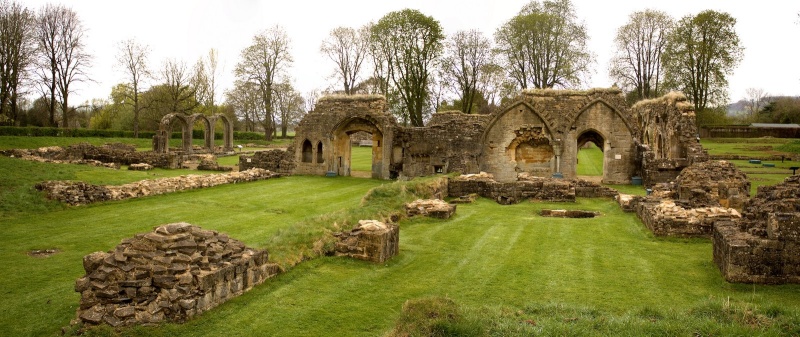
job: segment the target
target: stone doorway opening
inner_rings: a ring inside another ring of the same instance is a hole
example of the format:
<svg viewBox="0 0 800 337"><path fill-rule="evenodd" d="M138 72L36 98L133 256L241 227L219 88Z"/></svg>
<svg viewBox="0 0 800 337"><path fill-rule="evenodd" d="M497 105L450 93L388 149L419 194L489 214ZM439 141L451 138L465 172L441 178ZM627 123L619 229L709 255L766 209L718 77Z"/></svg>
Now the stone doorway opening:
<svg viewBox="0 0 800 337"><path fill-rule="evenodd" d="M340 126L334 134L333 168L337 175L370 178L381 178L381 173L383 162L383 153L384 139L383 135L374 122L361 118L353 118Z"/></svg>
<svg viewBox="0 0 800 337"><path fill-rule="evenodd" d="M576 169L576 175L581 179L600 183L603 179L606 159L605 156L606 152L606 142L603 136L598 132L594 130L587 130L579 135L577 140Z"/></svg>

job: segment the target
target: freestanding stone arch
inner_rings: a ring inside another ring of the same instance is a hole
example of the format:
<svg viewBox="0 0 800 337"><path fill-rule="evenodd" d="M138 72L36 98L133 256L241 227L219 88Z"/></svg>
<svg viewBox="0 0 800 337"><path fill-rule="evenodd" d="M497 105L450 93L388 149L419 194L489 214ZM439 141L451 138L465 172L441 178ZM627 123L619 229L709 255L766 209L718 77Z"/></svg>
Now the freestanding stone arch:
<svg viewBox="0 0 800 337"><path fill-rule="evenodd" d="M228 117L222 114L216 114L209 116L198 113L190 115L175 113L171 113L164 116L160 122L159 129L153 140L153 150L160 153L169 153L169 141L172 130L172 124L176 121L180 123L182 135L182 140L181 147L183 152L189 154L193 153L193 134L192 130L194 125L198 120L202 122L204 129L204 148L208 151L214 153L215 124L220 119L223 124L223 151L233 151L233 126Z"/></svg>

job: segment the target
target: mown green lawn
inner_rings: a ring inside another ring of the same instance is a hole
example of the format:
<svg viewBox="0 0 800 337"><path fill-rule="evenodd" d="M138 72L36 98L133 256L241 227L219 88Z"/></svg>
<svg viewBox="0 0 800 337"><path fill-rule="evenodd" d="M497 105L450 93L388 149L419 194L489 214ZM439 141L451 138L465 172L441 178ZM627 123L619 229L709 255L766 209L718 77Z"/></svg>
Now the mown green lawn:
<svg viewBox="0 0 800 337"><path fill-rule="evenodd" d="M531 312L527 308L582 307L594 317L661 316L675 316L677 323L707 314L709 302L722 309L728 304L768 310L773 315L796 315L800 300L800 285L762 286L728 284L712 262L712 245L708 239L656 239L632 213L623 213L611 199L580 199L575 203L532 203L502 206L484 198L470 205L459 205L457 214L451 220L415 219L401 221L401 254L383 265L327 256L304 262L260 286L184 324L129 328L115 332L110 328L90 331L89 335L176 336L379 336L392 328L406 300L432 296L448 297L475 310L508 316ZM73 165L42 164L0 157L0 202L17 205L0 214L0 260L0 336L56 336L74 317L80 296L73 291L74 281L83 275L82 257L92 252L110 250L122 240L165 223L184 221L228 234L252 247L271 247L275 234L318 219L318 215L360 207L368 190L385 182L371 179L296 176L81 207L67 207L46 201L29 187L39 179L83 179L98 183L121 183L140 179L135 174L176 174L180 171L128 172ZM537 212L543 208L566 208L600 211L602 216L592 219L557 219L540 217ZM56 249L60 252L48 258L33 258L26 253L35 249ZM615 326L597 320L598 331ZM789 336L798 326L779 327ZM759 333L757 321L747 335ZM636 329L619 333L639 336ZM3 195L10 185L16 193Z"/></svg>
<svg viewBox="0 0 800 337"><path fill-rule="evenodd" d="M276 336L379 336L391 327L405 300L430 296L447 297L468 306L518 308L556 304L590 308L599 312L617 314L647 311L660 313L685 312L708 303L747 303L759 307L775 306L789 310L800 304L800 286L764 286L734 285L724 282L711 260L711 242L700 239L691 240L654 238L632 214L622 213L610 199L582 199L574 204L525 203L504 207L484 198L473 205L460 205L456 217L450 220L415 219L401 223L401 254L383 266L344 258L328 257L308 261L242 296L181 325L169 324L154 328L137 328L125 332L132 335L175 336L259 335ZM36 321L46 326L31 332L46 334L65 322L78 300L77 294L71 294L71 281L80 276L79 256L64 253L48 259L36 260L21 255L16 258L51 265L28 267L18 281L40 275L33 284L20 289L20 293L34 293L23 301L7 299L17 309L31 309L27 317L4 317L2 321L37 318L35 313L49 306L52 317ZM255 236L255 224L237 226L215 219L186 219L201 226L222 230L252 245L259 245L259 237L270 234L268 229ZM128 237L127 229L118 233L67 234L60 242L73 241L79 246L92 239L95 250L113 246L114 238ZM538 209L563 207L599 211L604 215L594 219L554 219L537 216ZM306 186L325 178L292 177L262 184L285 183L297 178ZM55 277L49 270L57 265L68 266ZM45 230L50 233L66 231L63 225ZM173 213L164 207L158 213ZM271 223L265 219L263 226L269 228ZM147 229L143 224L133 232ZM45 298L55 301L45 305Z"/></svg>
<svg viewBox="0 0 800 337"><path fill-rule="evenodd" d="M578 152L578 164L576 170L579 176L603 176L603 152L591 142L589 147L581 148Z"/></svg>
<svg viewBox="0 0 800 337"><path fill-rule="evenodd" d="M372 172L372 147L351 146L351 171L363 171Z"/></svg>

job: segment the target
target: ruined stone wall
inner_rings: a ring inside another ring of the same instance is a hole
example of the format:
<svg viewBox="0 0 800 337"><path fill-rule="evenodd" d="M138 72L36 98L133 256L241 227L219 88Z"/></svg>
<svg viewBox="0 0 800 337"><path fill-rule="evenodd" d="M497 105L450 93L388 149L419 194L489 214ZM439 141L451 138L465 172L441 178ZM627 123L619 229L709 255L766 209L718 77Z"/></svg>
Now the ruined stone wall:
<svg viewBox="0 0 800 337"><path fill-rule="evenodd" d="M353 96L327 96L320 99L317 103L314 111L310 111L296 128L294 160L296 164L292 172L296 174L305 174L324 175L331 171L339 175L350 175L350 142L349 135L358 132L367 132L373 135L373 165L372 172L374 178L389 179L390 172L392 144L395 136L396 123L393 116L387 112L386 100L383 96L365 95Z"/></svg>
<svg viewBox="0 0 800 337"><path fill-rule="evenodd" d="M637 136L642 145L638 150L641 154L642 160L641 164L642 168L641 174L644 184L649 186L676 178L682 169L694 163L708 160L708 155L699 142L699 137L695 121L695 113L693 107L682 93L672 92L660 98L642 101L635 104L631 109L639 127L639 132Z"/></svg>
<svg viewBox="0 0 800 337"><path fill-rule="evenodd" d="M645 226L657 236L698 237L711 237L714 223L718 221L737 219L741 216L736 210L724 207L690 207L685 204L677 203L673 200L656 197L646 197L636 201L633 207L634 210Z"/></svg>
<svg viewBox="0 0 800 337"><path fill-rule="evenodd" d="M498 181L514 181L519 171L542 177L548 177L557 172L563 173L564 177L574 178L579 146L589 140L597 141L604 152L604 181L610 183L629 183L634 169L634 138L636 125L630 115L622 93L617 89L594 89L586 91L554 90L534 90L524 91L510 104L501 108L491 121L484 136L484 161L481 170L493 173ZM525 145L522 151L518 151L519 145Z"/></svg>
<svg viewBox="0 0 800 337"><path fill-rule="evenodd" d="M109 252L95 252L84 257L83 264L86 274L75 282L75 291L81 294L80 306L77 310L77 317L84 323L95 325L104 323L113 326L160 323L164 321L182 322L239 295L280 272L278 265L268 263L268 252L246 247L243 243L216 231L207 230L185 223L174 223L155 227L154 231L123 240L119 245Z"/></svg>
<svg viewBox="0 0 800 337"><path fill-rule="evenodd" d="M448 197L459 197L471 194L476 194L486 198L490 198L502 204L514 204L528 199L563 202L575 202L575 188L569 180L546 178L533 179L524 181L508 182L498 182L484 176L476 176L467 175L449 179L448 184Z"/></svg>
<svg viewBox="0 0 800 337"><path fill-rule="evenodd" d="M479 172L481 149L480 140L491 115L466 114L456 111L451 112L441 112L434 114L426 127L422 128L399 128L393 146L393 160L394 170L408 177L424 176L439 173L459 172L463 174Z"/></svg>
<svg viewBox="0 0 800 337"><path fill-rule="evenodd" d="M189 175L148 180L144 180L133 183L118 185L96 185L78 181L46 181L36 184L35 188L46 193L49 199L56 200L73 205L83 205L96 202L115 200L121 200L176 192L186 190L210 187L226 184L263 180L276 177L280 175L263 169L255 168L243 171L219 174L197 175Z"/></svg>
<svg viewBox="0 0 800 337"><path fill-rule="evenodd" d="M262 151L258 151L250 155L240 155L238 164L239 170L247 170L253 168L259 168L282 174L290 174L294 169L296 164L294 158L294 147L290 146L287 150L280 150L278 149Z"/></svg>

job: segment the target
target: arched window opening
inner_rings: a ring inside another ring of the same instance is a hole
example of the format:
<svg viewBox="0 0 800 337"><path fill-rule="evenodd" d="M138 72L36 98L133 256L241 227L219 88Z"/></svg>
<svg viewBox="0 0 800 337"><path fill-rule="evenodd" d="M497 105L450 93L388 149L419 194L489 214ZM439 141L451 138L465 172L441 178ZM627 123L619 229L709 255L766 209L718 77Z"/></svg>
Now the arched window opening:
<svg viewBox="0 0 800 337"><path fill-rule="evenodd" d="M318 142L317 147L317 163L319 164L324 163L323 151L323 147L322 142Z"/></svg>
<svg viewBox="0 0 800 337"><path fill-rule="evenodd" d="M312 146L310 141L306 139L303 143L302 148L302 162L308 163L312 163L313 153Z"/></svg>

